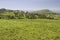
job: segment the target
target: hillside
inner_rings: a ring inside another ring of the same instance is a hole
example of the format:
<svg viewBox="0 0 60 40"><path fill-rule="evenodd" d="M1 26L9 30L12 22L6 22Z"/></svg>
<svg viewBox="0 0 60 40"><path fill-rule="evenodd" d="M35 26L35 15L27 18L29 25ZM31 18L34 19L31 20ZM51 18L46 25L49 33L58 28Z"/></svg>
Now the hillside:
<svg viewBox="0 0 60 40"><path fill-rule="evenodd" d="M45 14L54 13L56 13L48 9L43 9L41 10L34 11L34 13Z"/></svg>
<svg viewBox="0 0 60 40"><path fill-rule="evenodd" d="M0 19L60 19L60 14L58 13L56 13L50 10L46 9L34 11L32 12L19 10L11 10L3 8L1 9L0 10Z"/></svg>

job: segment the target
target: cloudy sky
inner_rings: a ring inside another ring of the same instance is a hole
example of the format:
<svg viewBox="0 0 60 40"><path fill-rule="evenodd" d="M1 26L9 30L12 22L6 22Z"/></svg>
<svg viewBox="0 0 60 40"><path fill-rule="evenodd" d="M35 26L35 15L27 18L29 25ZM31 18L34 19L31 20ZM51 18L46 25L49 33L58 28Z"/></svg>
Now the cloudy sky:
<svg viewBox="0 0 60 40"><path fill-rule="evenodd" d="M0 0L0 8L13 9L26 10L36 10L47 9L56 10L60 10L60 0Z"/></svg>

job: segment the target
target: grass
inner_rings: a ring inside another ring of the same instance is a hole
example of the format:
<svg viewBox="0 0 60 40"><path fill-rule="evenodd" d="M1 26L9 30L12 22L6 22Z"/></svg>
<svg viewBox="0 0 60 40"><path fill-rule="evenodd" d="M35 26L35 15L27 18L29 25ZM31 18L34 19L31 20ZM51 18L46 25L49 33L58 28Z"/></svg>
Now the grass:
<svg viewBox="0 0 60 40"><path fill-rule="evenodd" d="M25 19L19 20L5 20L1 19L0 22L0 40L60 40L60 20L54 20L40 19L29 19L23 20Z"/></svg>

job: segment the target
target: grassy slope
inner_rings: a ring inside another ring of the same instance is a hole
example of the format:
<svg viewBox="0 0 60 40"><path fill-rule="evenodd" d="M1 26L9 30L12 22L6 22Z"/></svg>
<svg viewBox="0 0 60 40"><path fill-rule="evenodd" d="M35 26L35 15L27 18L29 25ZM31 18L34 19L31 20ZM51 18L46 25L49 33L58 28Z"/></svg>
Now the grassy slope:
<svg viewBox="0 0 60 40"><path fill-rule="evenodd" d="M41 19L37 19L35 20L0 20L0 40L58 40L59 39L60 40L60 20L51 20L43 19L45 20Z"/></svg>

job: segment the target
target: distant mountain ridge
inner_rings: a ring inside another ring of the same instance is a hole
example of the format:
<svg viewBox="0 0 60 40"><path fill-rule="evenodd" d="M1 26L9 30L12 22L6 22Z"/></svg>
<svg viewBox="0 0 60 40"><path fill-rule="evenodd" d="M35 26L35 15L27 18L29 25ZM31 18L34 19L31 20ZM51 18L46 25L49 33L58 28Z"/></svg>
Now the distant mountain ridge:
<svg viewBox="0 0 60 40"><path fill-rule="evenodd" d="M44 13L60 13L60 10L54 10L56 11L47 9L43 9L41 10L33 11L33 13L41 13L39 14Z"/></svg>
<svg viewBox="0 0 60 40"><path fill-rule="evenodd" d="M41 9L43 10L38 10L34 11L30 10L32 11L28 11L28 12L39 13L60 13L60 10L53 10L45 9ZM16 10L13 10L2 8L1 7L0 11L8 11L6 10L11 11L18 11ZM19 11L23 11L25 12L27 11L22 10L18 10Z"/></svg>
<svg viewBox="0 0 60 40"><path fill-rule="evenodd" d="M33 13L43 14L54 13L54 12L48 9L44 9L42 10L34 11Z"/></svg>

